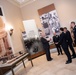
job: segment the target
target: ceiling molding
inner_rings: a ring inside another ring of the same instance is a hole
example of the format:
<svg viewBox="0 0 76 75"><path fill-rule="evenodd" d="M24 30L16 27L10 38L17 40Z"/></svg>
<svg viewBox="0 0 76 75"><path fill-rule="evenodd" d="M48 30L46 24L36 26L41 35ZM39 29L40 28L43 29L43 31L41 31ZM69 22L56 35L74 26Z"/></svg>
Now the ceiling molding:
<svg viewBox="0 0 76 75"><path fill-rule="evenodd" d="M18 7L20 7L20 4L19 4L13 0L6 0L9 2L17 6Z"/></svg>
<svg viewBox="0 0 76 75"><path fill-rule="evenodd" d="M6 0L17 6L21 8L22 7L32 3L37 0L25 0L22 2L20 2L16 0Z"/></svg>
<svg viewBox="0 0 76 75"><path fill-rule="evenodd" d="M32 0L13 0L20 4L26 3Z"/></svg>
<svg viewBox="0 0 76 75"><path fill-rule="evenodd" d="M25 3L22 3L20 6L20 8L32 3L37 0L31 0Z"/></svg>

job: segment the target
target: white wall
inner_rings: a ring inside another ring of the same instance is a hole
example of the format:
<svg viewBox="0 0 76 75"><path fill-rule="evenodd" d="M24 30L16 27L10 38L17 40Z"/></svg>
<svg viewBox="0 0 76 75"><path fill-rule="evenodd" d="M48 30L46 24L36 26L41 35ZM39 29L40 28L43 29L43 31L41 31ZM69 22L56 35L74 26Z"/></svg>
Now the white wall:
<svg viewBox="0 0 76 75"><path fill-rule="evenodd" d="M37 26L38 26L40 29L41 25L39 17L38 12L37 10L50 4L54 3L58 14L59 15L59 19L60 19L61 26L64 26L68 27L69 30L70 26L69 23L74 20L76 20L76 8L75 10L76 4L76 0L38 0L34 2L21 8L22 13L23 17L24 20L31 19L35 19L36 21Z"/></svg>

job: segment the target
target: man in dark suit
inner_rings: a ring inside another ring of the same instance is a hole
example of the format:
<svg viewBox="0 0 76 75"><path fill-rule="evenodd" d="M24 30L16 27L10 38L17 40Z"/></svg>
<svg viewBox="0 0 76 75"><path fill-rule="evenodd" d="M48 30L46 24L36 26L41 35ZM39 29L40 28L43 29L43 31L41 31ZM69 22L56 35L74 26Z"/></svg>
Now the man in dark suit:
<svg viewBox="0 0 76 75"><path fill-rule="evenodd" d="M74 37L74 41L76 45L76 27L75 22L71 22L71 26L73 29Z"/></svg>
<svg viewBox="0 0 76 75"><path fill-rule="evenodd" d="M65 32L67 42L69 47L72 52L72 58L76 58L76 56L75 51L73 47L73 43L71 35L69 31L68 31L66 27L64 27L64 34Z"/></svg>
<svg viewBox="0 0 76 75"><path fill-rule="evenodd" d="M68 59L66 62L66 64L68 64L72 62L71 55L69 51L68 46L66 39L66 34L65 36L64 29L62 28L60 28L60 38L59 43L62 47Z"/></svg>
<svg viewBox="0 0 76 75"><path fill-rule="evenodd" d="M45 50L47 61L51 61L52 59L50 53L50 46L48 41L44 38L46 36L42 33L40 34L41 36L41 40L43 47L44 51Z"/></svg>
<svg viewBox="0 0 76 75"><path fill-rule="evenodd" d="M62 54L63 55L61 47L58 43L59 41L60 36L58 34L57 36L55 32L54 34L53 39L53 41L57 49L58 55Z"/></svg>

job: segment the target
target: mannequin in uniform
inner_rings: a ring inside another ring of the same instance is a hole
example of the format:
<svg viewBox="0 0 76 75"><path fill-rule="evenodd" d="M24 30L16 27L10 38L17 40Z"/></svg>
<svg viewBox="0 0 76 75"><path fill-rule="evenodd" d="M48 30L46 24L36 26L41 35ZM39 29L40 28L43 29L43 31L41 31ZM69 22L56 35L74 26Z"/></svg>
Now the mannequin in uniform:
<svg viewBox="0 0 76 75"><path fill-rule="evenodd" d="M0 16L0 57L5 56L3 55L8 55L9 49L10 47L7 36L8 36L7 32L5 30L5 25L3 21L2 16Z"/></svg>
<svg viewBox="0 0 76 75"><path fill-rule="evenodd" d="M73 29L74 39L75 45L76 43L76 27L75 22L71 22L71 26Z"/></svg>

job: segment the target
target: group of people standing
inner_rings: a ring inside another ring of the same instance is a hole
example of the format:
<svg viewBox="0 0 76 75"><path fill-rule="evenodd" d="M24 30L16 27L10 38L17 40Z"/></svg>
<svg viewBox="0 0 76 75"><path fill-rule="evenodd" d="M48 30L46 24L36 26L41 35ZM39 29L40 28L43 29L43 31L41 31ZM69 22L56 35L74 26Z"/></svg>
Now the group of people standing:
<svg viewBox="0 0 76 75"><path fill-rule="evenodd" d="M68 31L66 27L62 28L61 26L60 31L60 35L56 35L56 33L54 33L53 40L54 43L57 49L58 53L58 55L62 54L63 55L62 49L67 57L66 65L67 64L72 63L72 59L75 58L76 58L76 54L74 48L73 47L73 43L71 35L69 29ZM45 39L43 34L41 34L41 41L46 54L47 60L49 61L53 60L52 59L50 55L50 46L47 40ZM76 27L75 22L71 22L71 27L73 30L74 38L74 42L76 45ZM72 53L72 55L69 50L69 49L70 47L70 49Z"/></svg>

